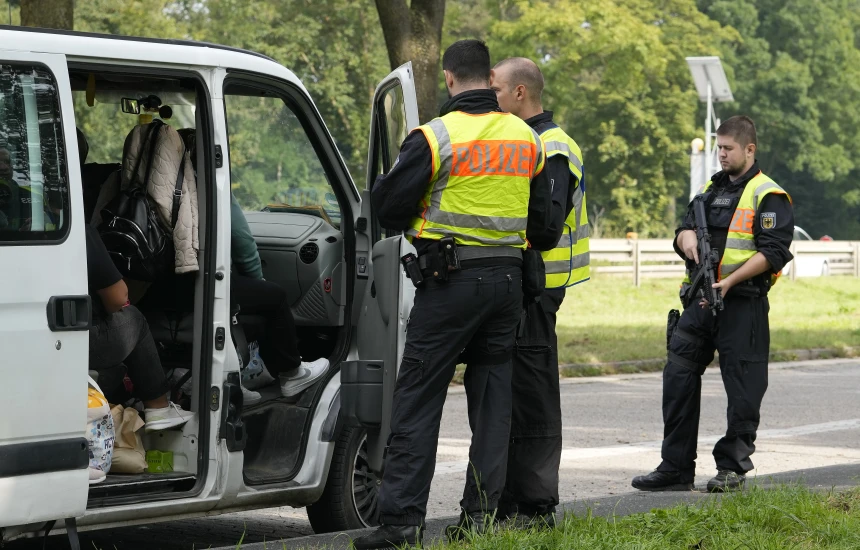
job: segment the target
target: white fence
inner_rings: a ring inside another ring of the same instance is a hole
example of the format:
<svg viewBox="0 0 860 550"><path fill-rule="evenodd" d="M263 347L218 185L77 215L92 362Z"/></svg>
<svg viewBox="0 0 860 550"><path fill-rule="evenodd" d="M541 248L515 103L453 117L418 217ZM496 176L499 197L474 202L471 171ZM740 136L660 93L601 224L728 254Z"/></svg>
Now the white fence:
<svg viewBox="0 0 860 550"><path fill-rule="evenodd" d="M639 286L642 278L657 278L661 277L680 278L684 273L684 264L674 251L671 239L628 240L624 239L590 239L592 271L596 274L631 278L635 285ZM844 241L795 241L792 245L792 252L795 258L785 270L790 278L827 275L843 275L860 277L860 242Z"/></svg>

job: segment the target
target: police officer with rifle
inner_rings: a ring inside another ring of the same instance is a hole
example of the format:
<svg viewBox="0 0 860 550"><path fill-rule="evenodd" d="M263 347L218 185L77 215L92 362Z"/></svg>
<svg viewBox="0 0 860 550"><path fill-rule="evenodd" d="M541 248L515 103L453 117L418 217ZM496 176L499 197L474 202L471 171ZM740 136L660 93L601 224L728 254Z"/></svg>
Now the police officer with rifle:
<svg viewBox="0 0 860 550"><path fill-rule="evenodd" d="M654 472L633 478L632 486L645 491L693 490L701 393L701 377L718 350L721 373L728 398L728 426L725 436L718 441L713 450L718 474L707 482L709 492L722 492L742 487L747 472L753 469L751 459L760 418L760 406L766 390L769 346L768 291L777 282L781 269L793 258L789 251L794 229L791 199L781 187L761 172L756 161L756 131L752 120L742 115L726 120L717 131L717 142L722 170L713 176L691 203L683 224L676 232L675 251L687 261L687 277L682 286L683 314L671 311L667 330L668 360L663 372L663 398L664 438L662 446L662 462Z"/></svg>

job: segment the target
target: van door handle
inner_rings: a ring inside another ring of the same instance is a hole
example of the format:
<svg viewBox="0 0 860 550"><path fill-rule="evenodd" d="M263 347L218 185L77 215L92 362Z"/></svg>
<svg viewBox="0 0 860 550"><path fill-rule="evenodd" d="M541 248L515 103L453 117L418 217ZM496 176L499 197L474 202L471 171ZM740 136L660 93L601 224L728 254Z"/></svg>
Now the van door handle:
<svg viewBox="0 0 860 550"><path fill-rule="evenodd" d="M91 318L92 314L91 299L90 295L81 295L77 296L52 296L49 300L46 308L48 325L51 331L55 332L74 331L88 331L91 325Z"/></svg>

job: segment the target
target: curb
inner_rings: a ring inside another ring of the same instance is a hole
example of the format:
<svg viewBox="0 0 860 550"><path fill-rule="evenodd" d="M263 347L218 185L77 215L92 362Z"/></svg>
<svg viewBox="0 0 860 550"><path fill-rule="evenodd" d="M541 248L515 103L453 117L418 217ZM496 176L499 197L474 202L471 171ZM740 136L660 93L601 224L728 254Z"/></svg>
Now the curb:
<svg viewBox="0 0 860 550"><path fill-rule="evenodd" d="M838 358L848 358L860 356L860 347L848 347L846 348L824 348L789 350L774 351L769 354L769 362L803 361ZM665 358L648 359L598 363L568 363L559 365L559 370L566 371L580 371L592 369L613 369L629 367L638 368L661 366L667 362ZM711 365L719 365L717 357Z"/></svg>

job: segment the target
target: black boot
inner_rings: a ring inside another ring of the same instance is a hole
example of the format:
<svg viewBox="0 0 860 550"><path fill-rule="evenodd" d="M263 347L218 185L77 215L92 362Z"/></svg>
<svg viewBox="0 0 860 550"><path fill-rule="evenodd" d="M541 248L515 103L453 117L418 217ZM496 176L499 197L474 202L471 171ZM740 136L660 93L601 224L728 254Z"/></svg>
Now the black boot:
<svg viewBox="0 0 860 550"><path fill-rule="evenodd" d="M364 535L353 540L354 548L358 550L383 549L398 549L403 545L416 546L421 545L423 534L423 528L418 526L406 525L385 525L383 524L370 534Z"/></svg>
<svg viewBox="0 0 860 550"><path fill-rule="evenodd" d="M741 489L745 482L745 475L728 470L719 470L717 475L707 483L707 488L708 492L726 492Z"/></svg>
<svg viewBox="0 0 860 550"><path fill-rule="evenodd" d="M454 525L450 525L446 527L446 533L447 537L450 542L462 541L467 539L469 534L481 535L490 531L495 520L492 516L486 515L482 512L470 513L461 512L460 518L458 523Z"/></svg>
<svg viewBox="0 0 860 550"><path fill-rule="evenodd" d="M533 529L541 530L544 529L553 529L557 526L555 512L554 510L543 513L525 514L521 512L513 516L509 516L506 525L511 528L524 530Z"/></svg>
<svg viewBox="0 0 860 550"><path fill-rule="evenodd" d="M681 472L670 472L654 471L646 475L635 477L632 482L632 486L637 489L645 491L689 491L694 489L693 480L687 481L682 480Z"/></svg>

